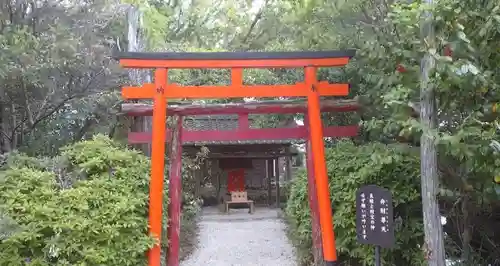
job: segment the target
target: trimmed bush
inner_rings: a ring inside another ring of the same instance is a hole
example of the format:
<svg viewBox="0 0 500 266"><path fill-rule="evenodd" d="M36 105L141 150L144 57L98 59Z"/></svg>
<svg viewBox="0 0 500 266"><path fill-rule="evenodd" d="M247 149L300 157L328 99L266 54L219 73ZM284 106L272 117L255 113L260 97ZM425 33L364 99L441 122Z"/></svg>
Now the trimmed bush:
<svg viewBox="0 0 500 266"><path fill-rule="evenodd" d="M394 249L382 251L384 265L423 265L423 257L419 246L423 240L421 209L419 163L418 157L407 146L392 146L376 143L360 146L356 146L349 142L339 142L336 146L326 150L326 159L328 170L330 191L332 198L337 248L339 253L339 261L346 265L374 265L374 247L359 244L356 237L355 198L356 190L363 185L374 184L387 188L393 193L396 237L397 243ZM301 172L290 185L290 195L287 203L286 214L290 224L290 232L292 239L299 250L300 261L305 265L310 265L312 258L312 244L311 221L307 193L307 179L306 172Z"/></svg>
<svg viewBox="0 0 500 266"><path fill-rule="evenodd" d="M145 253L154 243L153 239L147 235L148 186L149 180L149 159L138 152L126 148L103 136L96 136L92 140L80 142L62 149L61 156L53 159L38 160L17 155L11 157L1 173L0 182L0 216L9 221L9 233L0 234L0 265L23 265L27 262L34 266L57 265L89 265L130 266L145 265L147 261Z"/></svg>

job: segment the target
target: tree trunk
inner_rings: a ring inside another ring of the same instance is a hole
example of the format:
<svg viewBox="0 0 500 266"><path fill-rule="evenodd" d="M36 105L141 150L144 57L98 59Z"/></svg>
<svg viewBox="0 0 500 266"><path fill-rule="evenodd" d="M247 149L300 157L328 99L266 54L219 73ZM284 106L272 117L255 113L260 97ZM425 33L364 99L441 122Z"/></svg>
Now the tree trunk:
<svg viewBox="0 0 500 266"><path fill-rule="evenodd" d="M8 111L8 107L4 103L8 102L6 99L6 93L3 86L0 86L0 135L1 153L7 153L11 151L10 126L10 116Z"/></svg>
<svg viewBox="0 0 500 266"><path fill-rule="evenodd" d="M471 214L470 216L471 204L471 196L469 192L464 192L462 200L461 208L462 216L462 235L461 233L462 241L462 246L461 263L464 265L472 265L471 257L472 253L472 249L470 245L471 244L473 232L472 231Z"/></svg>
<svg viewBox="0 0 500 266"><path fill-rule="evenodd" d="M128 46L127 48L129 52L135 52L144 51L144 45L142 25L142 15L138 8L131 6L128 12L128 33L127 37L128 41ZM151 77L146 70L134 69L129 69L128 72L130 81L136 86L140 86L146 82L151 82ZM134 117L132 123L131 130L138 132L143 132L147 131L152 128L151 119L150 117ZM150 144L143 144L139 145L139 148L145 155L149 156L150 154L151 148Z"/></svg>
<svg viewBox="0 0 500 266"><path fill-rule="evenodd" d="M426 11L422 17L423 20L421 30L423 46L426 46L427 51L421 62L420 105L420 117L423 129L423 133L421 137L421 188L423 211L423 217L425 237L424 252L429 266L445 266L445 256L442 223L437 198L439 190L439 185L437 161L437 156L434 133L436 129L437 116L434 86L431 82L430 76L435 68L435 60L431 52L436 48L433 25L433 16L431 12ZM429 5L433 5L433 0L426 0L423 2Z"/></svg>

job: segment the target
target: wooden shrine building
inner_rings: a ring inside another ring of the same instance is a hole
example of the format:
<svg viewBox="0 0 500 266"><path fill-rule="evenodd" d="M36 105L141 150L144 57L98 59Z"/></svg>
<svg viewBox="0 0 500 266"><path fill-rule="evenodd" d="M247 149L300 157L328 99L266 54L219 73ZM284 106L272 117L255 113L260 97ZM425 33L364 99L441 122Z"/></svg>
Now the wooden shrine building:
<svg viewBox="0 0 500 266"><path fill-rule="evenodd" d="M222 203L229 196L228 192L235 191L247 191L250 198L258 204L264 203L270 206L278 206L278 200L284 196L280 192L278 176L284 176L286 180L291 178L291 159L298 154L296 149L292 146L296 139L279 139L273 136L269 139L259 138L244 138L237 140L233 137L226 135L234 131L241 133L240 128L244 127L244 120L248 119L248 129L255 129L255 122L253 118L247 115L211 114L205 115L186 115L183 120L183 136L189 139L183 141L182 147L184 155L195 158L202 148L207 148L209 152L202 166L194 171L193 175L198 179L195 189L196 196L203 198L205 205L214 205ZM144 104L124 104L121 109L131 116L140 116L149 113L136 110L152 110L152 106ZM129 144L147 144L152 138L143 132L130 132L129 137ZM214 193L210 194L200 192L204 182L209 184ZM284 122L283 128L294 128L298 126L294 120ZM169 106L169 110L183 108L191 108L196 107L191 105ZM235 178L235 174L240 172L244 175L242 179ZM209 105L214 107L221 105Z"/></svg>

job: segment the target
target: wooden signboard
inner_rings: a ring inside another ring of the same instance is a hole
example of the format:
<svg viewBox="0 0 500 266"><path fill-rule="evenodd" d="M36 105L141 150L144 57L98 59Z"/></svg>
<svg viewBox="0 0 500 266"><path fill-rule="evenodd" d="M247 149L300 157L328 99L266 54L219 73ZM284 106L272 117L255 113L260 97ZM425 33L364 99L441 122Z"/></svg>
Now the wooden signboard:
<svg viewBox="0 0 500 266"><path fill-rule="evenodd" d="M392 196L389 190L373 185L367 185L359 189L356 194L356 218L357 236L358 242L365 244L369 244L386 248L392 247L395 241L393 223L393 211Z"/></svg>

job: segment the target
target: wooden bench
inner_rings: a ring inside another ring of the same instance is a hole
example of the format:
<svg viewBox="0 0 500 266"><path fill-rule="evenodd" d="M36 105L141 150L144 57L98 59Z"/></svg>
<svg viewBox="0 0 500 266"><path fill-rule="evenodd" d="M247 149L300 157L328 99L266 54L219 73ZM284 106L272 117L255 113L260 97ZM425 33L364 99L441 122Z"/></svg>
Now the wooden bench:
<svg viewBox="0 0 500 266"><path fill-rule="evenodd" d="M229 213L229 205L234 204L241 204L243 203L248 205L250 214L254 213L254 203L252 200L248 200L247 193L248 192L243 191L241 192L231 192L231 200L225 202L225 211L228 215Z"/></svg>

